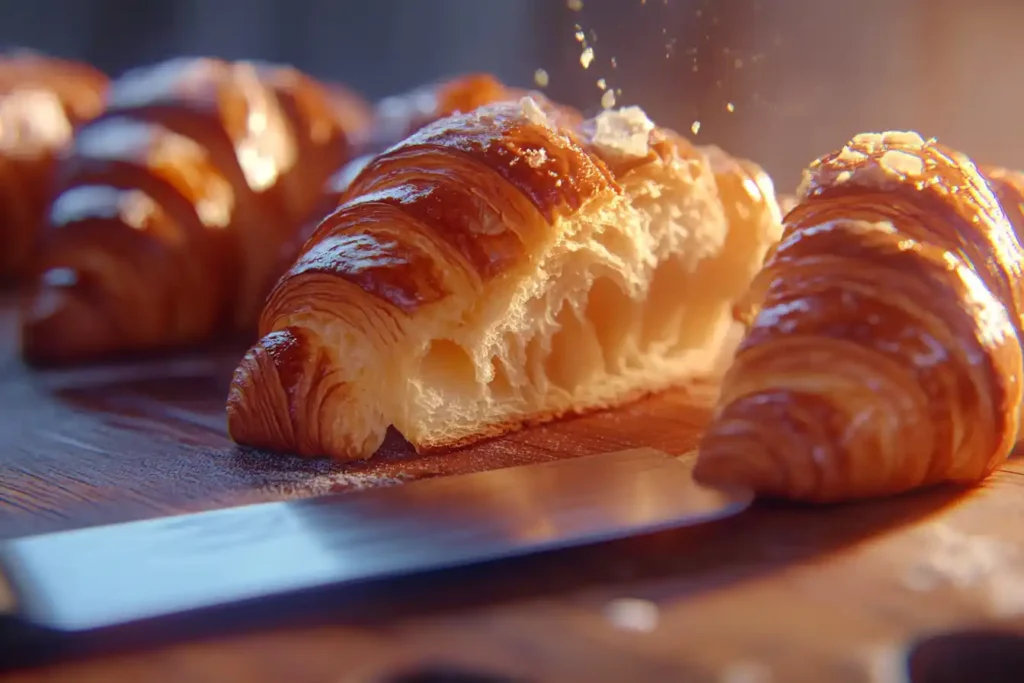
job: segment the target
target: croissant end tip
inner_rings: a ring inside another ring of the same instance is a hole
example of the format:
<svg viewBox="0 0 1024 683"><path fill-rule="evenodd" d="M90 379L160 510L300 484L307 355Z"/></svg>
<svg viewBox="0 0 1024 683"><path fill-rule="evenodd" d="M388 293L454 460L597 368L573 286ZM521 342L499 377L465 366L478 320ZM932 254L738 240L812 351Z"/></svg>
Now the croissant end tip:
<svg viewBox="0 0 1024 683"><path fill-rule="evenodd" d="M698 453L698 457L694 470L694 477L697 482L706 486L750 489L757 493L779 492L785 484L783 473L772 466L772 460L767 453L759 453L756 449L708 445L702 445Z"/></svg>
<svg viewBox="0 0 1024 683"><path fill-rule="evenodd" d="M288 415L287 405L283 410L279 403L283 401L287 402L285 392L281 389L275 366L263 340L246 353L233 375L226 403L227 428L230 438L237 443L273 451L287 450L293 440L291 421L279 419L282 414Z"/></svg>

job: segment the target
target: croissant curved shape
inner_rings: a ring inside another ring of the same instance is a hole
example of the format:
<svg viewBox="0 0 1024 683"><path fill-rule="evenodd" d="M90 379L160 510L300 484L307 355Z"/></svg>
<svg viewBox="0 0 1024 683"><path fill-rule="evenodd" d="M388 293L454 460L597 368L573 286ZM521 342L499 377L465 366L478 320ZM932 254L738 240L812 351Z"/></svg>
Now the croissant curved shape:
<svg viewBox="0 0 1024 683"><path fill-rule="evenodd" d="M18 277L30 255L41 226L52 182L52 173L59 153L70 143L75 127L102 112L107 77L90 66L31 53L18 52L0 58L0 279Z"/></svg>
<svg viewBox="0 0 1024 683"><path fill-rule="evenodd" d="M759 167L716 150L699 150L669 131L656 128L638 108L623 109L577 125L572 113L528 96L517 102L500 102L435 122L371 161L349 189L346 201L321 223L296 262L269 296L260 324L261 341L248 352L235 373L227 403L229 433L239 443L271 450L348 460L371 457L392 425L420 452L463 445L558 416L616 405L650 392L713 375L729 349L732 303L743 293L782 226L771 181Z"/></svg>
<svg viewBox="0 0 1024 683"><path fill-rule="evenodd" d="M897 493L941 482L972 483L982 480L1007 457L1017 439L1021 398L1022 248L995 193L973 162L962 154L912 132L858 135L841 150L814 162L806 175L797 206L785 217L784 234L751 286L756 311L724 381L714 416L701 442L695 475L705 483L750 486L762 495L812 502L843 501Z"/></svg>
<svg viewBox="0 0 1024 683"><path fill-rule="evenodd" d="M283 271L281 255L321 194L324 182L349 154L348 136L367 113L318 83L291 68L248 62L230 63L214 59L181 58L129 72L111 84L106 112L81 128L58 172L59 191L50 208L31 283L22 305L22 351L27 361L38 364L80 362L120 353L196 345L223 336L254 332L264 297Z"/></svg>

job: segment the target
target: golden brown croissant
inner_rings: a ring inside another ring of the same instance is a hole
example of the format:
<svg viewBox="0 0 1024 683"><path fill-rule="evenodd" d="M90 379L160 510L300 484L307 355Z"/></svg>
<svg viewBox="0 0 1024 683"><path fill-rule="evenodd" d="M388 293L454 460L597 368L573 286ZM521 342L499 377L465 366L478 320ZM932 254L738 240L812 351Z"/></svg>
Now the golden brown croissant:
<svg viewBox="0 0 1024 683"><path fill-rule="evenodd" d="M237 332L253 333L265 295L282 272L280 251L288 245L322 192L324 181L347 158L349 126L358 125L360 115L332 92L293 69L246 62L230 63L214 59L182 58L130 72L111 85L106 113L81 128L59 174L60 193L51 205L33 282L23 306L23 354L34 363L81 361L121 352L192 345Z"/></svg>
<svg viewBox="0 0 1024 683"><path fill-rule="evenodd" d="M967 156L910 132L859 135L841 150L816 161L808 170L797 207L786 217L784 235L751 287L758 308L724 381L714 417L701 443L696 475L706 483L750 485L763 495L810 501L837 501L896 493L939 482L977 483L1008 457L1017 437L1021 391L1022 249L990 185Z"/></svg>
<svg viewBox="0 0 1024 683"><path fill-rule="evenodd" d="M520 99L525 93L521 90L508 87L489 74L467 74L445 81L416 88L406 93L385 98L375 107L367 134L355 145L358 152L328 179L322 196L305 225L282 256L285 263L281 273L293 263L302 246L319 224L321 219L340 205L347 188L376 155L432 122L457 113L468 113L484 105L499 101Z"/></svg>
<svg viewBox="0 0 1024 683"><path fill-rule="evenodd" d="M14 277L22 271L37 237L49 197L53 168L58 154L70 142L75 127L102 112L107 79L105 75L87 65L29 53L16 53L0 59L0 278Z"/></svg>
<svg viewBox="0 0 1024 683"><path fill-rule="evenodd" d="M371 161L349 189L346 202L320 225L297 261L271 293L261 318L262 340L249 351L236 372L228 400L229 431L239 444L345 460L371 457L391 424L420 451L446 448L501 434L524 424L622 403L640 395L714 374L727 345L733 301L742 294L782 226L770 180L758 167L715 150L700 151L672 132L656 128L638 108L610 111L573 129L571 113L529 97L517 102L501 102L433 123Z"/></svg>

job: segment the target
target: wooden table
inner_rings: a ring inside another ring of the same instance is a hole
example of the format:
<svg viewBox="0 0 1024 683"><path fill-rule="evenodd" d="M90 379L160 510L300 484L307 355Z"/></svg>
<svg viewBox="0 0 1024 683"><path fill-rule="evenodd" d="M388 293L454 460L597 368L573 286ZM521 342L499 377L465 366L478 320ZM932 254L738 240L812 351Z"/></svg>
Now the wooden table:
<svg viewBox="0 0 1024 683"><path fill-rule="evenodd" d="M300 682L490 680L485 678L395 677L402 670L443 666L531 681L767 683L901 681L905 648L917 636L1024 615L1024 464L1013 462L983 486L968 492L940 490L869 504L820 508L764 505L732 520L688 532L664 534L497 566L354 598L312 617L292 616L284 626L248 628L184 641L170 640L113 654L9 672L2 681L276 681ZM18 362L10 301L0 311L0 538L392 483L406 479L478 470L645 445L680 453L692 448L706 413L699 400L680 391L622 409L536 429L447 456L415 457L396 438L375 464L344 468L239 451L225 436L221 401L238 352L220 352L151 365L31 374ZM935 674L913 683L940 683Z"/></svg>

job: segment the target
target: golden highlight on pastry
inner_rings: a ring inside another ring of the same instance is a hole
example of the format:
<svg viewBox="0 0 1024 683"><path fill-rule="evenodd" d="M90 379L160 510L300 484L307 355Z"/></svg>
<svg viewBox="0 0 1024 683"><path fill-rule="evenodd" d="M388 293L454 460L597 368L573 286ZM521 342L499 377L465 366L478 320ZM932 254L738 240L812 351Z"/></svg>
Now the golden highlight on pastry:
<svg viewBox="0 0 1024 683"><path fill-rule="evenodd" d="M784 235L751 286L756 311L724 381L714 417L701 442L695 475L705 483L751 486L762 495L814 502L840 501L892 494L940 482L972 483L980 481L1004 461L1017 439L1022 378L1021 329L1023 260L1021 246L991 186L965 155L910 132L859 135L841 150L816 161L808 171L795 209L785 218Z"/></svg>
<svg viewBox="0 0 1024 683"><path fill-rule="evenodd" d="M48 201L53 169L58 155L71 141L75 127L102 112L107 79L105 75L87 65L26 52L17 52L0 58L0 280L21 275L37 238Z"/></svg>
<svg viewBox="0 0 1024 683"><path fill-rule="evenodd" d="M326 214L332 212L343 200L345 192L358 175L376 155L432 122L457 113L467 113L487 104L521 99L525 92L506 86L490 74L467 74L444 81L419 87L405 93L384 98L374 107L372 124L368 127L366 136L357 143L354 158L350 159L327 180L321 199L290 247L283 255L285 265L282 272L293 262L302 246Z"/></svg>
<svg viewBox="0 0 1024 683"><path fill-rule="evenodd" d="M50 209L32 280L22 308L22 341L24 358L35 363L84 361L119 353L192 345L237 332L253 334L265 296L283 270L281 254L321 195L324 182L347 157L352 126L368 125L369 107L361 112L352 102L291 68L202 58L181 58L130 72L111 85L106 113L81 128L59 172L59 192Z"/></svg>
<svg viewBox="0 0 1024 683"><path fill-rule="evenodd" d="M712 149L699 150L678 135L655 127L637 107L608 112L578 125L572 113L527 96L516 102L500 102L433 123L371 161L349 189L347 201L321 223L295 264L272 291L260 320L261 341L248 352L235 374L227 404L230 435L241 444L286 452L348 460L367 458L377 450L391 424L420 452L462 445L563 415L618 405L647 393L713 375L730 352L731 311L782 228L770 178L757 166Z"/></svg>

